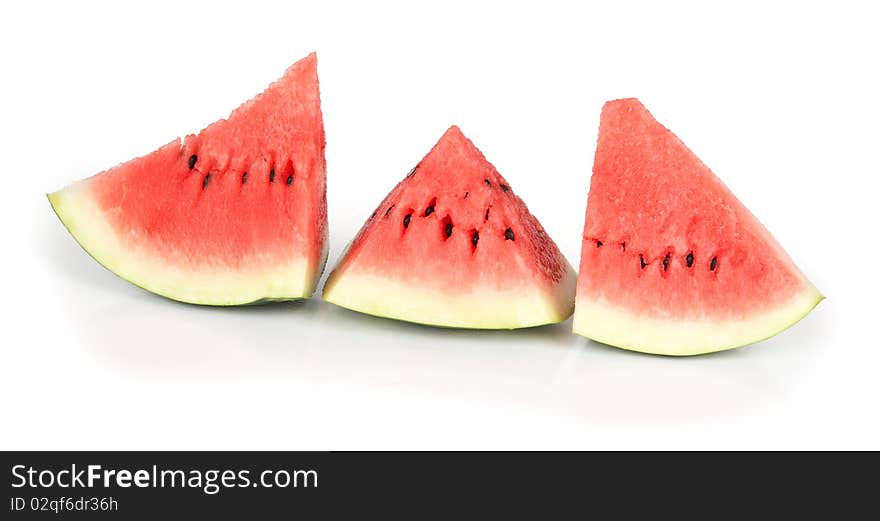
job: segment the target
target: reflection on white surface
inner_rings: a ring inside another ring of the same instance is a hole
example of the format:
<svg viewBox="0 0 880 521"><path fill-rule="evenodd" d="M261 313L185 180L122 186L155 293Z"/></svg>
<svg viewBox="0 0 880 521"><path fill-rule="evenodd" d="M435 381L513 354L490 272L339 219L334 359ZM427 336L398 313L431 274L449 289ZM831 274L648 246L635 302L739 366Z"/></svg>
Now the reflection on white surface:
<svg viewBox="0 0 880 521"><path fill-rule="evenodd" d="M211 308L180 304L139 292L109 306L73 306L78 334L95 359L112 371L149 382L235 382L274 381L345 387L352 392L380 389L410 396L439 397L491 407L503 406L535 412L548 411L577 418L622 421L679 421L738 415L782 400L797 379L798 369L811 364L821 323L811 317L774 339L748 348L691 358L662 357L623 351L572 335L569 323L517 331L475 331L434 328L362 315L316 300L237 308Z"/></svg>
<svg viewBox="0 0 880 521"><path fill-rule="evenodd" d="M129 442L151 448L577 448L625 446L633 442L662 447L713 447L713 441L734 438L753 443L773 435L777 446L787 446L790 429L802 431L804 422L826 421L830 413L844 414L847 405L823 397L818 382L833 375L837 396L848 393L844 385L865 385L863 380L839 374L839 353L832 352L836 300L832 297L792 329L755 346L698 357L673 358L639 354L594 343L570 333L570 323L517 331L473 331L435 328L362 315L313 299L308 301L233 308L204 307L177 303L145 292L117 278L84 254L50 215L39 215L38 260L43 276L29 292L50 295L40 313L53 319L40 341L22 340L27 348L14 352L16 372L8 382L39 381L28 402L11 402L9 412L37 427L18 438L28 444L59 439L40 410L56 411L50 422L80 422L83 408L108 414L89 413L91 448L125 448ZM822 419L812 411L820 406L826 413Z"/></svg>

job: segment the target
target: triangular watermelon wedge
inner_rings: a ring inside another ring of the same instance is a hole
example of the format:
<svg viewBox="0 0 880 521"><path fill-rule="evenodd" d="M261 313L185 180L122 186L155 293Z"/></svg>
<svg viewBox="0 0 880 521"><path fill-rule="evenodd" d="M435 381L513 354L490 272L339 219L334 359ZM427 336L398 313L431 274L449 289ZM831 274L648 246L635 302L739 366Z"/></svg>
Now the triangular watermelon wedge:
<svg viewBox="0 0 880 521"><path fill-rule="evenodd" d="M656 121L637 99L626 99L608 102L603 108L584 227L574 326L574 332L610 345L643 352L671 355L699 354L737 347L771 337L804 317L823 298L764 227L727 188L676 136Z"/></svg>
<svg viewBox="0 0 880 521"><path fill-rule="evenodd" d="M452 126L414 169L394 188L369 218L347 249L325 285L323 299L343 307L368 314L436 326L488 329L512 329L560 322L569 317L573 308L575 273L557 247L507 182L457 127Z"/></svg>
<svg viewBox="0 0 880 521"><path fill-rule="evenodd" d="M313 293L326 258L327 224L324 137L315 54L310 55L289 68L281 79L231 113L227 119L217 121L200 132L169 143L158 150L81 181L48 196L58 216L80 245L111 272L149 291L183 302L216 305L233 305L264 301L308 298Z"/></svg>

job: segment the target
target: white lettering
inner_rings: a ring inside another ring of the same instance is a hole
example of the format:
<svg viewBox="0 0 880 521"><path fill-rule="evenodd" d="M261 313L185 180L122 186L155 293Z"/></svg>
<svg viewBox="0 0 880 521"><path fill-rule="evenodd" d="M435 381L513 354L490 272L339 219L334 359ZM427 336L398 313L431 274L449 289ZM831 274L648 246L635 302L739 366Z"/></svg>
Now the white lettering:
<svg viewBox="0 0 880 521"><path fill-rule="evenodd" d="M96 482L100 479L100 475L101 465L90 465L87 467L88 471L88 487L94 487Z"/></svg>
<svg viewBox="0 0 880 521"><path fill-rule="evenodd" d="M136 487L142 488L150 486L150 475L148 471L143 469L137 470L134 474L134 483Z"/></svg>
<svg viewBox="0 0 880 521"><path fill-rule="evenodd" d="M26 468L24 465L16 465L12 467L12 473L14 478L18 478L20 481L18 484L14 483L12 485L13 488L20 488L24 486L27 482L24 476L18 473L17 474L17 470Z"/></svg>

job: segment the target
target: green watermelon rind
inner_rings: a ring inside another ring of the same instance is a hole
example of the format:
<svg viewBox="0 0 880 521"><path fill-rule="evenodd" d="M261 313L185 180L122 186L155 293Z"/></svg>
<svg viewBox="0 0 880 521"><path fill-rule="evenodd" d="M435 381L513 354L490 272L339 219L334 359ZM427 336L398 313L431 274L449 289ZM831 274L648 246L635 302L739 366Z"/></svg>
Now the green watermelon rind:
<svg viewBox="0 0 880 521"><path fill-rule="evenodd" d="M320 275L326 265L328 249L326 230L322 246L322 254L317 270L301 270L314 273L304 281L300 288L292 291L273 292L244 289L240 291L230 290L229 279L218 273L216 288L209 291L199 292L185 286L156 282L169 275L170 267L157 260L155 270L142 270L134 267L134 262L130 262L132 255L123 248L120 241L107 223L97 216L88 217L88 213L97 213L87 194L87 179L53 193L45 194L56 215L80 247L104 268L120 278L148 292L183 303L221 307L264 304L272 302L295 301L308 299L314 294ZM265 285L264 274L257 272L252 283L240 285L246 288L258 288ZM143 264L151 264L151 259L139 261ZM284 275L284 279L290 279L289 275Z"/></svg>
<svg viewBox="0 0 880 521"><path fill-rule="evenodd" d="M575 309L572 331L579 335L603 344L631 351L654 355L679 356L704 355L751 345L773 337L797 323L809 314L825 297L809 283L806 288L784 304L773 309L762 311L747 319L705 319L698 321L671 318L664 320L642 318L637 311L628 312L616 306L594 300L579 299ZM714 331L716 336L720 336L717 331L741 330L738 335L729 335L724 341L710 342L695 342L695 340L708 338L705 331ZM646 322L656 324L656 327L645 327ZM646 338L660 339L646 342ZM682 333L673 333L677 329Z"/></svg>
<svg viewBox="0 0 880 521"><path fill-rule="evenodd" d="M476 289L470 294L447 295L430 288L404 284L372 274L347 273L343 277L336 271L330 274L323 290L323 299L340 307L372 316L429 326L443 328L489 330L511 330L537 327L559 323L568 319L574 311L574 297L576 273L569 264L564 279L551 287L527 286L516 292L495 292L491 290Z"/></svg>

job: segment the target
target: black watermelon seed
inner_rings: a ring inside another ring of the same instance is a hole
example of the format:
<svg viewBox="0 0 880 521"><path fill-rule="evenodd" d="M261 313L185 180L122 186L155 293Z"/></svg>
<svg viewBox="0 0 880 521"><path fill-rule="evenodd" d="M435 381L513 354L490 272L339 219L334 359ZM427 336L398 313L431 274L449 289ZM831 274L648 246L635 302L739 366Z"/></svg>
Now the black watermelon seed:
<svg viewBox="0 0 880 521"><path fill-rule="evenodd" d="M503 192L507 192L511 189L510 188L509 186L504 184L500 184L500 187Z"/></svg>
<svg viewBox="0 0 880 521"><path fill-rule="evenodd" d="M643 270L646 266L646 263L642 255L640 255L640 265Z"/></svg>
<svg viewBox="0 0 880 521"><path fill-rule="evenodd" d="M445 234L447 238L451 237L453 226L451 223L447 223L445 226Z"/></svg>
<svg viewBox="0 0 880 521"><path fill-rule="evenodd" d="M286 183L287 185L291 185L292 184L294 179L293 174L290 174L286 179Z"/></svg>
<svg viewBox="0 0 880 521"><path fill-rule="evenodd" d="M244 172L241 177L241 182L242 184L246 183L248 175L248 172Z"/></svg>
<svg viewBox="0 0 880 521"><path fill-rule="evenodd" d="M270 182L274 182L275 178L275 172L274 167L271 171L270 169L269 180Z"/></svg>
<svg viewBox="0 0 880 521"><path fill-rule="evenodd" d="M189 157L188 163L190 171L191 170L193 170L196 163L198 159L197 155L194 154Z"/></svg>
<svg viewBox="0 0 880 521"><path fill-rule="evenodd" d="M596 241L596 246L597 248L601 248L603 246L603 242L599 240Z"/></svg>
<svg viewBox="0 0 880 521"><path fill-rule="evenodd" d="M692 252L691 253L690 251L686 257L686 263L687 267L692 267L694 262L694 256Z"/></svg>
<svg viewBox="0 0 880 521"><path fill-rule="evenodd" d="M663 270L666 271L668 270L670 259L670 255L671 254L667 253L662 262Z"/></svg>
<svg viewBox="0 0 880 521"><path fill-rule="evenodd" d="M407 173L406 178L409 178L413 176L419 166L419 164L418 164L414 167Z"/></svg>
<svg viewBox="0 0 880 521"><path fill-rule="evenodd" d="M411 214L406 214L403 220L403 224L404 228L408 228L411 218Z"/></svg>
<svg viewBox="0 0 880 521"><path fill-rule="evenodd" d="M388 218L395 205L390 205L386 210L384 216L386 218Z"/></svg>
<svg viewBox="0 0 880 521"><path fill-rule="evenodd" d="M426 217L430 215L430 214L434 212L434 207L432 206L428 206L430 207L427 207L424 213L425 218Z"/></svg>
<svg viewBox="0 0 880 521"><path fill-rule="evenodd" d="M514 232L511 228L507 228L505 231L505 239L513 241L515 238Z"/></svg>
<svg viewBox="0 0 880 521"><path fill-rule="evenodd" d="M476 247L479 240L479 233L475 231L472 236L471 242L473 247Z"/></svg>
<svg viewBox="0 0 880 521"><path fill-rule="evenodd" d="M486 211L485 212L484 218L487 222L489 220L490 208L487 207Z"/></svg>
<svg viewBox="0 0 880 521"><path fill-rule="evenodd" d="M620 245L623 251L625 252L626 250L626 242L621 242Z"/></svg>
<svg viewBox="0 0 880 521"><path fill-rule="evenodd" d="M469 191L465 193L464 198L467 198L469 195Z"/></svg>
<svg viewBox="0 0 880 521"><path fill-rule="evenodd" d="M711 260L710 265L710 271L714 271L716 269L717 263L717 257L713 257Z"/></svg>
<svg viewBox="0 0 880 521"><path fill-rule="evenodd" d="M491 183L489 179L484 179L484 181L487 186L491 187Z"/></svg>
<svg viewBox="0 0 880 521"><path fill-rule="evenodd" d="M203 178L202 189L204 190L207 186L209 183L211 178L211 174L209 173Z"/></svg>

